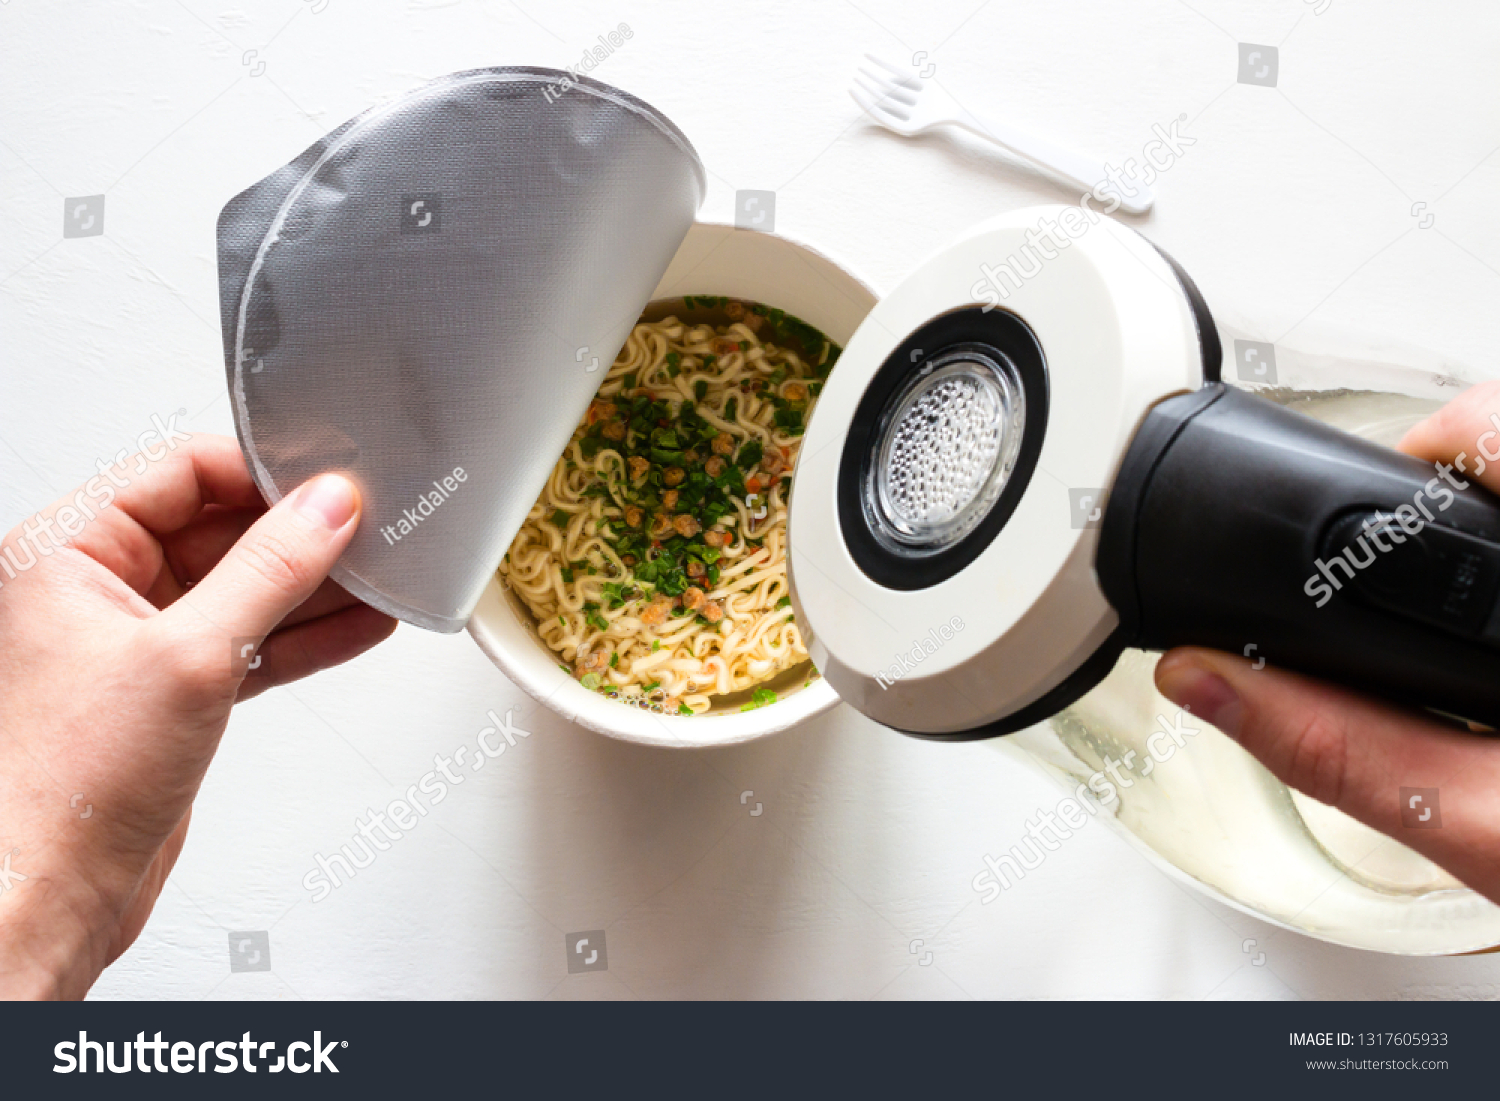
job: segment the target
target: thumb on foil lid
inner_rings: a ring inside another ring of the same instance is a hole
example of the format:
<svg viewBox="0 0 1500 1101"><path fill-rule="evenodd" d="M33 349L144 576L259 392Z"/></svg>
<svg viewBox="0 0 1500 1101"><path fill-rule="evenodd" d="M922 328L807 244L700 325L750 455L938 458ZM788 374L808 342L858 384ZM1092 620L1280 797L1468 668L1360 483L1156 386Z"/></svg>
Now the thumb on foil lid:
<svg viewBox="0 0 1500 1101"><path fill-rule="evenodd" d="M227 378L239 440L261 493L272 503L318 472L341 471L360 484L365 507L358 533L331 575L353 594L393 616L438 632L460 631L603 378L595 364L611 362L687 232L706 190L703 166L686 138L653 107L587 77L557 96L562 71L507 66L445 76L353 119L226 205L218 221L220 298Z"/></svg>

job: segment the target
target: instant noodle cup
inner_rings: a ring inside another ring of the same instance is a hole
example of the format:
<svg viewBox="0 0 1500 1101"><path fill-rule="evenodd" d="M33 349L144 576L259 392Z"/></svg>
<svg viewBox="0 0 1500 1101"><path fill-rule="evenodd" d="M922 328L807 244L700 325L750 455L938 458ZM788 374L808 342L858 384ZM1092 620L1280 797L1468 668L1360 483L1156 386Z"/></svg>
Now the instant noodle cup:
<svg viewBox="0 0 1500 1101"><path fill-rule="evenodd" d="M803 318L841 346L876 301L869 288L814 251L762 232L693 224L705 190L705 172L687 137L655 109L619 89L552 70L510 67L458 73L427 83L346 123L225 207L218 228L223 346L236 426L253 477L269 502L321 471L339 470L360 484L365 517L332 576L371 606L427 629L451 633L467 625L487 654L526 691L584 725L621 738L667 745L732 743L784 728L833 705L836 696L805 661L693 718L624 704L583 687L540 642L534 617L497 582L495 572L617 353L650 300L687 294L733 295Z"/></svg>

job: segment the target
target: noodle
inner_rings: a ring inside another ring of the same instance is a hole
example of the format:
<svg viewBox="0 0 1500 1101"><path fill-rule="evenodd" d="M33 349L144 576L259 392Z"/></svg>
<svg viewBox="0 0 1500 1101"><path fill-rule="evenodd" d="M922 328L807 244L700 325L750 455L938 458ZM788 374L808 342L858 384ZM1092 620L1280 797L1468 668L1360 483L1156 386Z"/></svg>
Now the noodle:
<svg viewBox="0 0 1500 1101"><path fill-rule="evenodd" d="M752 688L809 658L790 605L786 568L786 519L792 472L808 414L840 350L815 329L781 311L726 298L694 296L684 306L718 310L729 325L689 324L675 316L636 324L497 572L535 616L538 634L586 687L655 710L699 715L712 706L712 698ZM756 689L751 707L776 699L768 689Z"/></svg>

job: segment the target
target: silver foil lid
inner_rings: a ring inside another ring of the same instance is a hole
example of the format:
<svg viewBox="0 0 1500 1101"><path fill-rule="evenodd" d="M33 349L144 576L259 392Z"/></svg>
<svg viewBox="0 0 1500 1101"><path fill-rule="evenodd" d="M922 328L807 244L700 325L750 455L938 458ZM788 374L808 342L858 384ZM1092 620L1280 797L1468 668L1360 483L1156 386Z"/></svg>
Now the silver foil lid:
<svg viewBox="0 0 1500 1101"><path fill-rule="evenodd" d="M259 488L271 503L319 472L343 471L360 485L365 509L359 530L331 576L352 593L393 616L442 633L460 631L635 321L687 232L705 193L705 171L687 138L653 108L617 89L552 69L496 68L448 75L350 121L224 207L218 225L221 310L228 380L239 439Z"/></svg>

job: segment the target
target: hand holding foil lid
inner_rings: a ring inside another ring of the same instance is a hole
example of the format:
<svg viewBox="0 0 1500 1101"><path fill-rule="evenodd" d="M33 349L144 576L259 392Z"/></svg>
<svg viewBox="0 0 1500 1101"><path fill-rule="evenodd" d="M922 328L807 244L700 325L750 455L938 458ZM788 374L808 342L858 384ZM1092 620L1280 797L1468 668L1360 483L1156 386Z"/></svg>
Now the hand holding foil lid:
<svg viewBox="0 0 1500 1101"><path fill-rule="evenodd" d="M318 472L343 471L361 487L364 510L357 535L331 575L345 588L382 611L429 629L453 633L462 627L691 223L706 188L703 168L686 137L646 103L587 78L558 98L543 94L565 74L546 69L496 68L446 76L350 121L224 207L218 226L221 308L228 380L240 442L259 488L272 503Z"/></svg>

